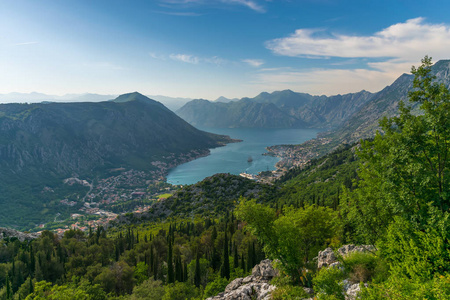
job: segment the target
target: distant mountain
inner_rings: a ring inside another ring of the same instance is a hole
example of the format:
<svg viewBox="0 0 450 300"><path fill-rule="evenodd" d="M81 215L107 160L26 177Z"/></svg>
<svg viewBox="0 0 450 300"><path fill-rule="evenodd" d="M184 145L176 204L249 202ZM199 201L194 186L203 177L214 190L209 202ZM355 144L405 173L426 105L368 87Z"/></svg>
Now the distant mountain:
<svg viewBox="0 0 450 300"><path fill-rule="evenodd" d="M203 127L250 127L273 128L323 128L336 127L340 125L363 105L371 99L372 94L366 91L352 94L340 95L330 97L324 96L314 96L303 93L297 93L290 90L284 90L271 93L264 92L253 98L243 98L238 101L220 102L213 102L205 100L193 100L176 111L178 115L193 125Z"/></svg>
<svg viewBox="0 0 450 300"><path fill-rule="evenodd" d="M295 118L284 112L273 103L258 103L246 98L239 101L226 103L220 102L213 102L201 99L194 100L188 103L178 110L177 114L191 124L198 127L249 127L277 128L296 127L300 127L305 126L302 121Z"/></svg>
<svg viewBox="0 0 450 300"><path fill-rule="evenodd" d="M234 98L230 99L222 96L218 98L214 101L216 102L220 102L227 103L236 101L240 100L238 98Z"/></svg>
<svg viewBox="0 0 450 300"><path fill-rule="evenodd" d="M148 97L152 99L156 100L162 103L168 108L174 112L180 108L188 102L192 100L191 98L184 98L176 97L178 98L164 96L158 95L149 95Z"/></svg>
<svg viewBox="0 0 450 300"><path fill-rule="evenodd" d="M45 101L50 102L95 102L106 101L112 99L116 97L116 95L104 95L88 93L82 94L68 94L61 96L53 95L49 95L41 93L34 92L30 93L20 93L15 92L11 93L5 94L0 94L0 102L7 103L36 103Z"/></svg>
<svg viewBox="0 0 450 300"><path fill-rule="evenodd" d="M401 100L408 104L408 93L412 88L414 76L410 74L403 74L393 83L371 97L371 101L362 106L358 111L342 124L340 128L329 135L341 142L350 143L357 141L362 138L368 138L373 136L379 127L378 123L381 118L385 116L392 116L398 113L398 105ZM436 80L450 87L450 60L441 60L432 65L432 74L436 75Z"/></svg>
<svg viewBox="0 0 450 300"><path fill-rule="evenodd" d="M117 97L117 95L105 95L92 93L76 94L68 94L60 96L55 95L51 95L40 93L35 92L29 93L20 93L15 92L11 93L5 94L0 94L0 103L37 103L45 101L46 102L98 102L111 100ZM182 107L182 106L193 99L189 98L176 98L158 95L153 96L146 96L164 104L168 108L173 111L175 111Z"/></svg>
<svg viewBox="0 0 450 300"><path fill-rule="evenodd" d="M208 133L196 129L180 118L162 104L138 93L122 95L111 101L92 103L88 102L76 103L0 104L0 226L4 226L14 210L20 206L24 220L34 212L29 209L40 205L33 198L46 186L52 187L62 182L64 178L76 176L93 178L106 176L110 169L119 168L142 170L146 171L155 169L154 162L159 161L172 165L189 154L191 158L207 153L208 149L222 145L231 140L227 137Z"/></svg>

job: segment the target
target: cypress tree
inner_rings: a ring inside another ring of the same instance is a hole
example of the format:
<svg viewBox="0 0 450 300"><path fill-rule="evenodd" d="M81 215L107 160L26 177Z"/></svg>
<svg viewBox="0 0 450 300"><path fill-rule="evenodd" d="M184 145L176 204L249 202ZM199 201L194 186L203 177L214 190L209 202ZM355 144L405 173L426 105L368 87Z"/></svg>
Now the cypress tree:
<svg viewBox="0 0 450 300"><path fill-rule="evenodd" d="M167 281L169 284L175 282L173 264L173 252L171 239L169 237L169 245L167 262L168 272Z"/></svg>
<svg viewBox="0 0 450 300"><path fill-rule="evenodd" d="M187 263L185 260L183 267L183 281L187 281L188 279L188 270Z"/></svg>
<svg viewBox="0 0 450 300"><path fill-rule="evenodd" d="M179 282L183 282L183 272L181 258L182 257L178 256L175 261L175 279Z"/></svg>
<svg viewBox="0 0 450 300"><path fill-rule="evenodd" d="M251 246L252 245L248 244L247 255L247 270L251 270L253 267L252 262L253 260L252 255Z"/></svg>
<svg viewBox="0 0 450 300"><path fill-rule="evenodd" d="M10 280L8 275L6 275L6 280L5 278L6 284L6 299L12 299L12 294L13 294L12 292Z"/></svg>
<svg viewBox="0 0 450 300"><path fill-rule="evenodd" d="M234 268L238 268L239 264L239 260L237 248L236 243L234 246Z"/></svg>
<svg viewBox="0 0 450 300"><path fill-rule="evenodd" d="M228 242L227 233L225 230L225 236L223 252L223 263L221 269L221 277L223 277L229 279L230 277L230 266L229 261Z"/></svg>
<svg viewBox="0 0 450 300"><path fill-rule="evenodd" d="M257 263L257 257L255 248L255 244L253 241L252 248L252 269Z"/></svg>
<svg viewBox="0 0 450 300"><path fill-rule="evenodd" d="M155 262L154 257L153 246L151 246L150 249L150 272L153 272L154 270L154 260Z"/></svg>
<svg viewBox="0 0 450 300"><path fill-rule="evenodd" d="M194 279L194 283L196 287L200 287L201 281L201 274L200 263L199 254L197 254L195 269Z"/></svg>
<svg viewBox="0 0 450 300"><path fill-rule="evenodd" d="M242 253L241 260L241 267L244 272L246 272L246 267L244 255Z"/></svg>
<svg viewBox="0 0 450 300"><path fill-rule="evenodd" d="M153 267L154 279L155 281L158 280L158 255L155 255L154 263Z"/></svg>
<svg viewBox="0 0 450 300"><path fill-rule="evenodd" d="M217 231L215 226L213 226L213 231L212 229L211 238L213 244L214 242L217 237Z"/></svg>
<svg viewBox="0 0 450 300"><path fill-rule="evenodd" d="M31 277L30 275L29 280L29 294L33 293L34 291L34 289Z"/></svg>

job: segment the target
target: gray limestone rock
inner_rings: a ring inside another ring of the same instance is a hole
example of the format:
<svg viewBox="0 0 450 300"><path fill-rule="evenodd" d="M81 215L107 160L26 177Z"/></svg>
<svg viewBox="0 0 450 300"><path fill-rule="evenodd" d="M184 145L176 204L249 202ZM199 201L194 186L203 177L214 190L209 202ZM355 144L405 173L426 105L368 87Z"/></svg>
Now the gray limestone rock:
<svg viewBox="0 0 450 300"><path fill-rule="evenodd" d="M272 267L272 260L264 260L254 267L251 275L244 278L237 278L228 284L224 292L219 294L216 296L208 298L207 300L250 300L254 299L259 300L267 300L271 299L271 293L276 287L267 283L279 273Z"/></svg>
<svg viewBox="0 0 450 300"><path fill-rule="evenodd" d="M40 235L36 233L26 233L22 232L12 229L8 228L0 227L0 239L7 238L16 238L20 241L22 242L26 240L30 241L31 240L35 239Z"/></svg>

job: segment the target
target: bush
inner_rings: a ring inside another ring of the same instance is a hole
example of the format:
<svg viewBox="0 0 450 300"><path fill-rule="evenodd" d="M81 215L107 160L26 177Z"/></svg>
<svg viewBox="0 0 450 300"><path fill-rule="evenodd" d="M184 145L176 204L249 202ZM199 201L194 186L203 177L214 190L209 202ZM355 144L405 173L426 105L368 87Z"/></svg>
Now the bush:
<svg viewBox="0 0 450 300"><path fill-rule="evenodd" d="M287 285L283 285L285 286L277 286L277 287L272 293L272 299L274 300L278 300L303 299L308 297L308 295L303 289L303 287L297 286Z"/></svg>
<svg viewBox="0 0 450 300"><path fill-rule="evenodd" d="M228 284L229 283L227 279L219 276L213 281L208 283L205 288L204 293L204 297L206 298L217 295L219 293L223 292Z"/></svg>
<svg viewBox="0 0 450 300"><path fill-rule="evenodd" d="M404 277L392 276L386 281L380 284L372 284L368 287L361 290L359 298L368 300L389 299L407 300L408 299L430 299L441 300L450 299L450 275L446 276L440 276L428 281L418 281Z"/></svg>
<svg viewBox="0 0 450 300"><path fill-rule="evenodd" d="M319 299L333 299L325 296L335 296L332 298L345 300L343 289L343 284L342 282L345 276L344 272L340 268L332 267L327 268L323 268L319 270L313 280L314 288L315 291L318 295Z"/></svg>
<svg viewBox="0 0 450 300"><path fill-rule="evenodd" d="M375 273L375 270L379 261L379 260L374 254L365 252L353 252L346 257L343 262L344 267L349 278L350 282L355 283L366 282L371 281Z"/></svg>

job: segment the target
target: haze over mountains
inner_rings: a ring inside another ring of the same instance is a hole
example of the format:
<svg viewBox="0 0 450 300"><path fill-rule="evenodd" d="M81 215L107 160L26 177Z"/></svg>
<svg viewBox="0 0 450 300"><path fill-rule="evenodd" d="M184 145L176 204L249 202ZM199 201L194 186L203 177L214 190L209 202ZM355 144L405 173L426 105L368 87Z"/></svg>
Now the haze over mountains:
<svg viewBox="0 0 450 300"><path fill-rule="evenodd" d="M50 102L98 102L111 100L117 97L119 95L105 95L92 93L76 94L68 94L60 96L55 95L51 95L40 93L35 92L29 93L23 93L13 92L6 94L0 94L0 103L37 103L45 101ZM192 100L191 98L186 98L176 97L178 98L164 96L160 95L148 95L147 97L160 102L164 104L168 108L173 111L175 111L183 106L183 105Z"/></svg>

